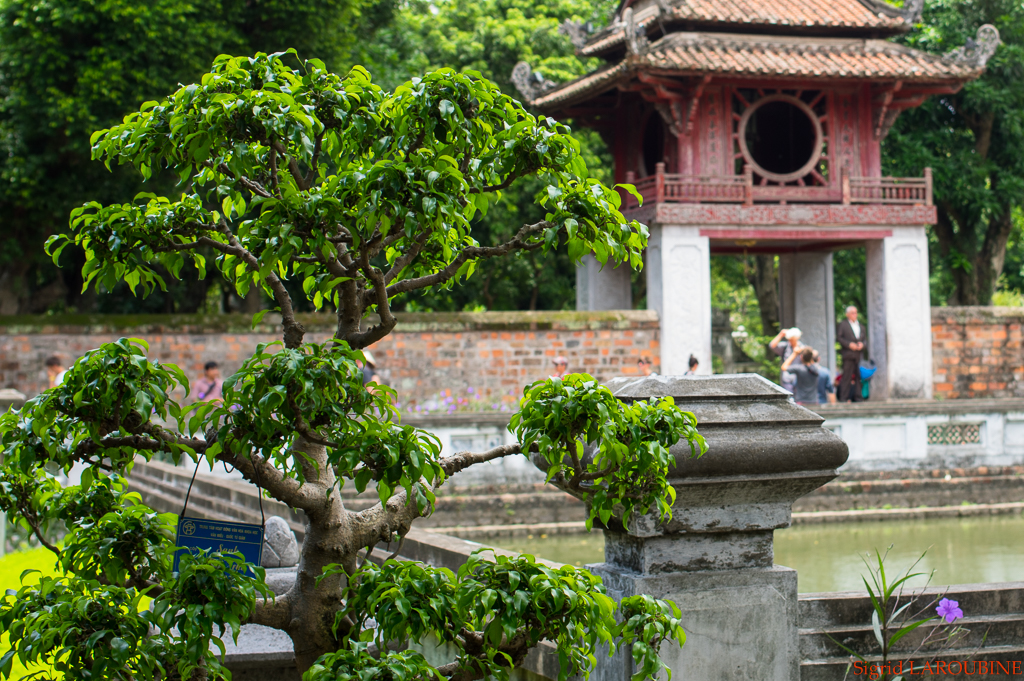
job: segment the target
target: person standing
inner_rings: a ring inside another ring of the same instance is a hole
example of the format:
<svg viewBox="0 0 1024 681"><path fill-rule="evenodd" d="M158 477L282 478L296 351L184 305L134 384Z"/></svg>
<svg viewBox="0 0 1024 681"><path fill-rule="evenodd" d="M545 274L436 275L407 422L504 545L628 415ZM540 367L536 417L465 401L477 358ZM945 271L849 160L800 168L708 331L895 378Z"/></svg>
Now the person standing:
<svg viewBox="0 0 1024 681"><path fill-rule="evenodd" d="M554 358L553 363L555 367L554 373L550 374L550 378L556 378L561 379L566 375L568 368L568 361L566 357L562 356L558 356Z"/></svg>
<svg viewBox="0 0 1024 681"><path fill-rule="evenodd" d="M688 360L688 365L689 369L683 374L686 376L691 376L696 375L696 372L699 366L699 362L697 358L691 353Z"/></svg>
<svg viewBox="0 0 1024 681"><path fill-rule="evenodd" d="M644 357L638 360L637 364L642 376L657 376L658 374L652 370L652 361L650 358Z"/></svg>
<svg viewBox="0 0 1024 681"><path fill-rule="evenodd" d="M776 355L780 357L783 363L793 355L801 351L803 347L800 341L802 333L799 328L793 327L788 329L782 329L769 343L769 347ZM793 374L783 369L781 373L780 380L782 387L790 393L794 393L796 379Z"/></svg>
<svg viewBox="0 0 1024 681"><path fill-rule="evenodd" d="M62 384L64 378L67 371L59 357L55 355L45 359L45 367L47 374L49 388L53 388Z"/></svg>
<svg viewBox="0 0 1024 681"><path fill-rule="evenodd" d="M377 372L375 359L371 351L365 349L361 352L363 353L364 361L355 361L360 368L363 375L363 382L364 386L371 382L381 383L383 382Z"/></svg>
<svg viewBox="0 0 1024 681"><path fill-rule="evenodd" d="M795 378L795 387L794 396L796 403L804 405L818 405L818 387L820 368L815 359L815 352L812 348L804 347L801 352L791 354L782 366L782 370L793 374Z"/></svg>
<svg viewBox="0 0 1024 681"><path fill-rule="evenodd" d="M832 404L836 403L835 387L830 369L820 365L820 358L819 353L815 350L813 359L818 365L818 404Z"/></svg>
<svg viewBox="0 0 1024 681"><path fill-rule="evenodd" d="M840 353L842 361L842 371L838 390L840 402L852 401L857 402L862 401L862 389L859 366L866 344L866 331L858 320L858 309L852 305L846 308L845 319L839 325L837 331L837 340L841 348Z"/></svg>
<svg viewBox="0 0 1024 681"><path fill-rule="evenodd" d="M221 400L223 396L222 392L223 382L218 363L213 361L208 361L204 366L204 374L195 382L196 393L199 400L211 401L216 400Z"/></svg>

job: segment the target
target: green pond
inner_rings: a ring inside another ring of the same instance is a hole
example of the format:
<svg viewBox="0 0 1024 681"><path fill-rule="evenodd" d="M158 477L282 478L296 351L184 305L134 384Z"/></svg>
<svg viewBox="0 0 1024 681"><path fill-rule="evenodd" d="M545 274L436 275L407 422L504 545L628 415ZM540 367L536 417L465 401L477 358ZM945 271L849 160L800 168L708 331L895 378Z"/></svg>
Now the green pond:
<svg viewBox="0 0 1024 681"><path fill-rule="evenodd" d="M867 573L862 557L877 550L884 552L891 545L886 564L887 574L908 569L922 554L926 553L914 572L933 573L930 584L939 586L986 582L1024 581L1024 515L968 518L804 525L777 531L775 535L775 563L796 569L799 574L799 591L805 593L864 589L861 577ZM509 538L490 541L491 545L579 566L603 561L604 535L596 531L589 534ZM923 586L923 577L909 583Z"/></svg>

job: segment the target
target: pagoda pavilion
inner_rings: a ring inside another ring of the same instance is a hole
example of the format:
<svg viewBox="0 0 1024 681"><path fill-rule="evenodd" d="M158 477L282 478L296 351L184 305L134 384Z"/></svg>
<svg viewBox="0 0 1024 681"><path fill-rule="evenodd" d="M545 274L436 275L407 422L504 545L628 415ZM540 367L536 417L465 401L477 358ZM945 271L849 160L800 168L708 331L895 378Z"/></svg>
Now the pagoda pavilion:
<svg viewBox="0 0 1024 681"><path fill-rule="evenodd" d="M880 144L901 111L920 105L929 96L955 93L968 81L979 76L1000 41L995 27L980 26L975 40L943 56L928 54L885 39L907 32L920 18L923 0L907 0L901 10L875 0L622 0L610 25L594 35L579 25L564 25L582 56L602 58L604 66L573 82L556 85L518 63L512 77L524 97L539 111L597 129L613 154L615 181L633 183L644 197L642 206L626 195L627 215L651 227L645 265L648 307L659 311L662 328L661 373L684 374L690 353L698 357L702 374L711 370L711 254L778 253L782 325L801 327L805 343L822 351L823 361L833 363L835 326L831 254L838 249L867 246L869 353L880 367L872 384L873 397L931 398L931 334L926 226L935 222L930 169L917 178L882 177ZM599 267L592 259L577 271L577 309L632 308L628 271Z"/></svg>

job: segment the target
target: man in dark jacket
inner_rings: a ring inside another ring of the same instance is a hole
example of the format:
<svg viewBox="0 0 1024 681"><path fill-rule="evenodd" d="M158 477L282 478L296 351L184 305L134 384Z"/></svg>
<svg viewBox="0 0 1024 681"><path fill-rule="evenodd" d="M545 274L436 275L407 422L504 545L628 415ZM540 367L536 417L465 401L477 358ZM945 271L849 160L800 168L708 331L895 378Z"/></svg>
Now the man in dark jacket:
<svg viewBox="0 0 1024 681"><path fill-rule="evenodd" d="M842 360L842 372L838 389L839 402L851 401L856 402L861 401L862 388L860 379L859 364L865 347L866 335L866 330L858 321L858 312L856 307L850 305L846 310L846 319L839 324L837 331L837 339L841 348L840 353Z"/></svg>

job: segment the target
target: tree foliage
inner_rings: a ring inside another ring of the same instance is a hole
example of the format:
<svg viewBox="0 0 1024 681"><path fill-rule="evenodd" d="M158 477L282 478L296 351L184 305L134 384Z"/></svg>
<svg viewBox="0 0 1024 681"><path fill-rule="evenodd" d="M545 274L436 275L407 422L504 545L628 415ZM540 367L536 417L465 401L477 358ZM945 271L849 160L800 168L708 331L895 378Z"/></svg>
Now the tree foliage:
<svg viewBox="0 0 1024 681"><path fill-rule="evenodd" d="M13 649L0 663L0 675L9 675L13 658L74 666L82 679L124 679L153 674L190 679L226 677L215 653L223 636L249 621L281 629L291 637L307 681L356 678L503 678L542 637L561 644L563 675L590 672L597 645L630 644L640 678L660 671L657 649L665 640L683 641L677 608L645 597L612 604L599 580L573 567L553 570L528 558L469 561L457 574L408 563L360 564L358 553L405 535L414 519L432 512L435 490L454 474L472 465L521 452L541 456L602 522L640 513L671 514L670 447L685 439L696 456L707 448L689 415L665 399L625 406L586 374L546 380L526 389L514 426L521 442L480 453L442 453L435 437L399 423L388 389L363 386L359 350L393 329L392 300L412 291L449 287L471 276L478 262L512 253L546 252L563 242L574 261L593 251L599 260L638 266L647 230L618 213L619 194L590 177L578 144L561 123L533 115L480 76L439 69L385 92L360 67L339 78L315 60L288 67L292 53L218 58L210 74L93 135L93 155L111 167L130 164L145 178L163 170L179 176L181 192L174 198L142 193L131 203L91 203L73 212L73 234L49 240L54 259L71 244L83 249L85 282L106 286L122 279L142 296L161 289L190 262L202 273L215 268L242 293L257 286L274 300L282 319L283 347L262 345L224 385L224 399L184 409L170 396L189 386L180 369L151 360L142 341L125 339L99 347L76 362L59 385L0 418L0 506L57 554L63 576L24 589L0 603L0 633L10 632ZM230 553L184 556L178 573L172 573L172 517L155 513L124 488L133 459L156 456L229 464L271 496L306 514L306 532L295 582L287 593L269 600L260 569L249 574ZM543 217L498 246L480 246L471 235L471 220L500 199L501 190L527 175L541 178ZM337 314L337 338L324 345L305 343L290 290ZM418 653L384 651L383 643L429 636L455 646L455 660L434 670ZM344 509L339 489L350 481L360 490L375 485L380 503L358 513ZM50 473L85 465L80 485L62 489ZM68 529L61 547L48 542L47 529L61 523ZM155 601L139 613L140 593Z"/></svg>
<svg viewBox="0 0 1024 681"><path fill-rule="evenodd" d="M126 311L106 296L83 292L79 271L84 261L80 253L67 252L64 262L71 265L62 272L53 267L40 248L48 236L66 231L68 211L91 198L107 203L127 201L144 187L163 193L171 191L175 177L159 174L148 182L132 172L105 173L101 165L90 163L92 131L117 123L127 111L199 77L219 53L271 52L291 47L322 55L330 63L349 59L357 38L373 31L376 22L389 20L392 0L272 0L253 3L240 0L181 0L29 2L25 0L5 0L0 7L0 212L5 217L0 225L0 313L11 314L77 307L82 310ZM205 286L196 286L192 275L166 295L153 296L142 309L157 311L194 310L204 299Z"/></svg>
<svg viewBox="0 0 1024 681"><path fill-rule="evenodd" d="M980 78L966 84L958 94L932 97L920 107L903 113L882 146L887 173L898 175L920 175L924 167L933 167L938 224L933 228L941 258L935 262L951 281L948 303L965 305L988 304L1003 268L1008 240L1013 229L1013 212L1021 207L1024 194L1024 158L1017 152L1024 144L1024 7L1008 0L937 0L926 4L922 23L904 40L913 47L941 54L967 43L981 24L993 24L999 30L1002 42Z"/></svg>
<svg viewBox="0 0 1024 681"><path fill-rule="evenodd" d="M519 97L510 79L511 70L519 60L526 60L547 77L556 81L569 81L600 65L597 59L579 59L568 36L558 30L565 20L602 25L611 17L617 2L601 0L541 2L537 0L486 0L482 2L455 0L441 3L405 2L390 25L380 30L364 52L366 63L385 84L394 85L428 69L449 67L458 71L475 70L498 85L504 93ZM451 291L417 293L404 303L407 310L520 309L575 309L575 269L564 247L522 258L498 258L484 274ZM533 198L544 184L530 177L514 183L485 215L477 215L472 222L472 235L484 245L497 245L511 239L518 224L540 220L541 212ZM612 161L600 136L591 129L576 129L572 131L594 176L608 183Z"/></svg>

